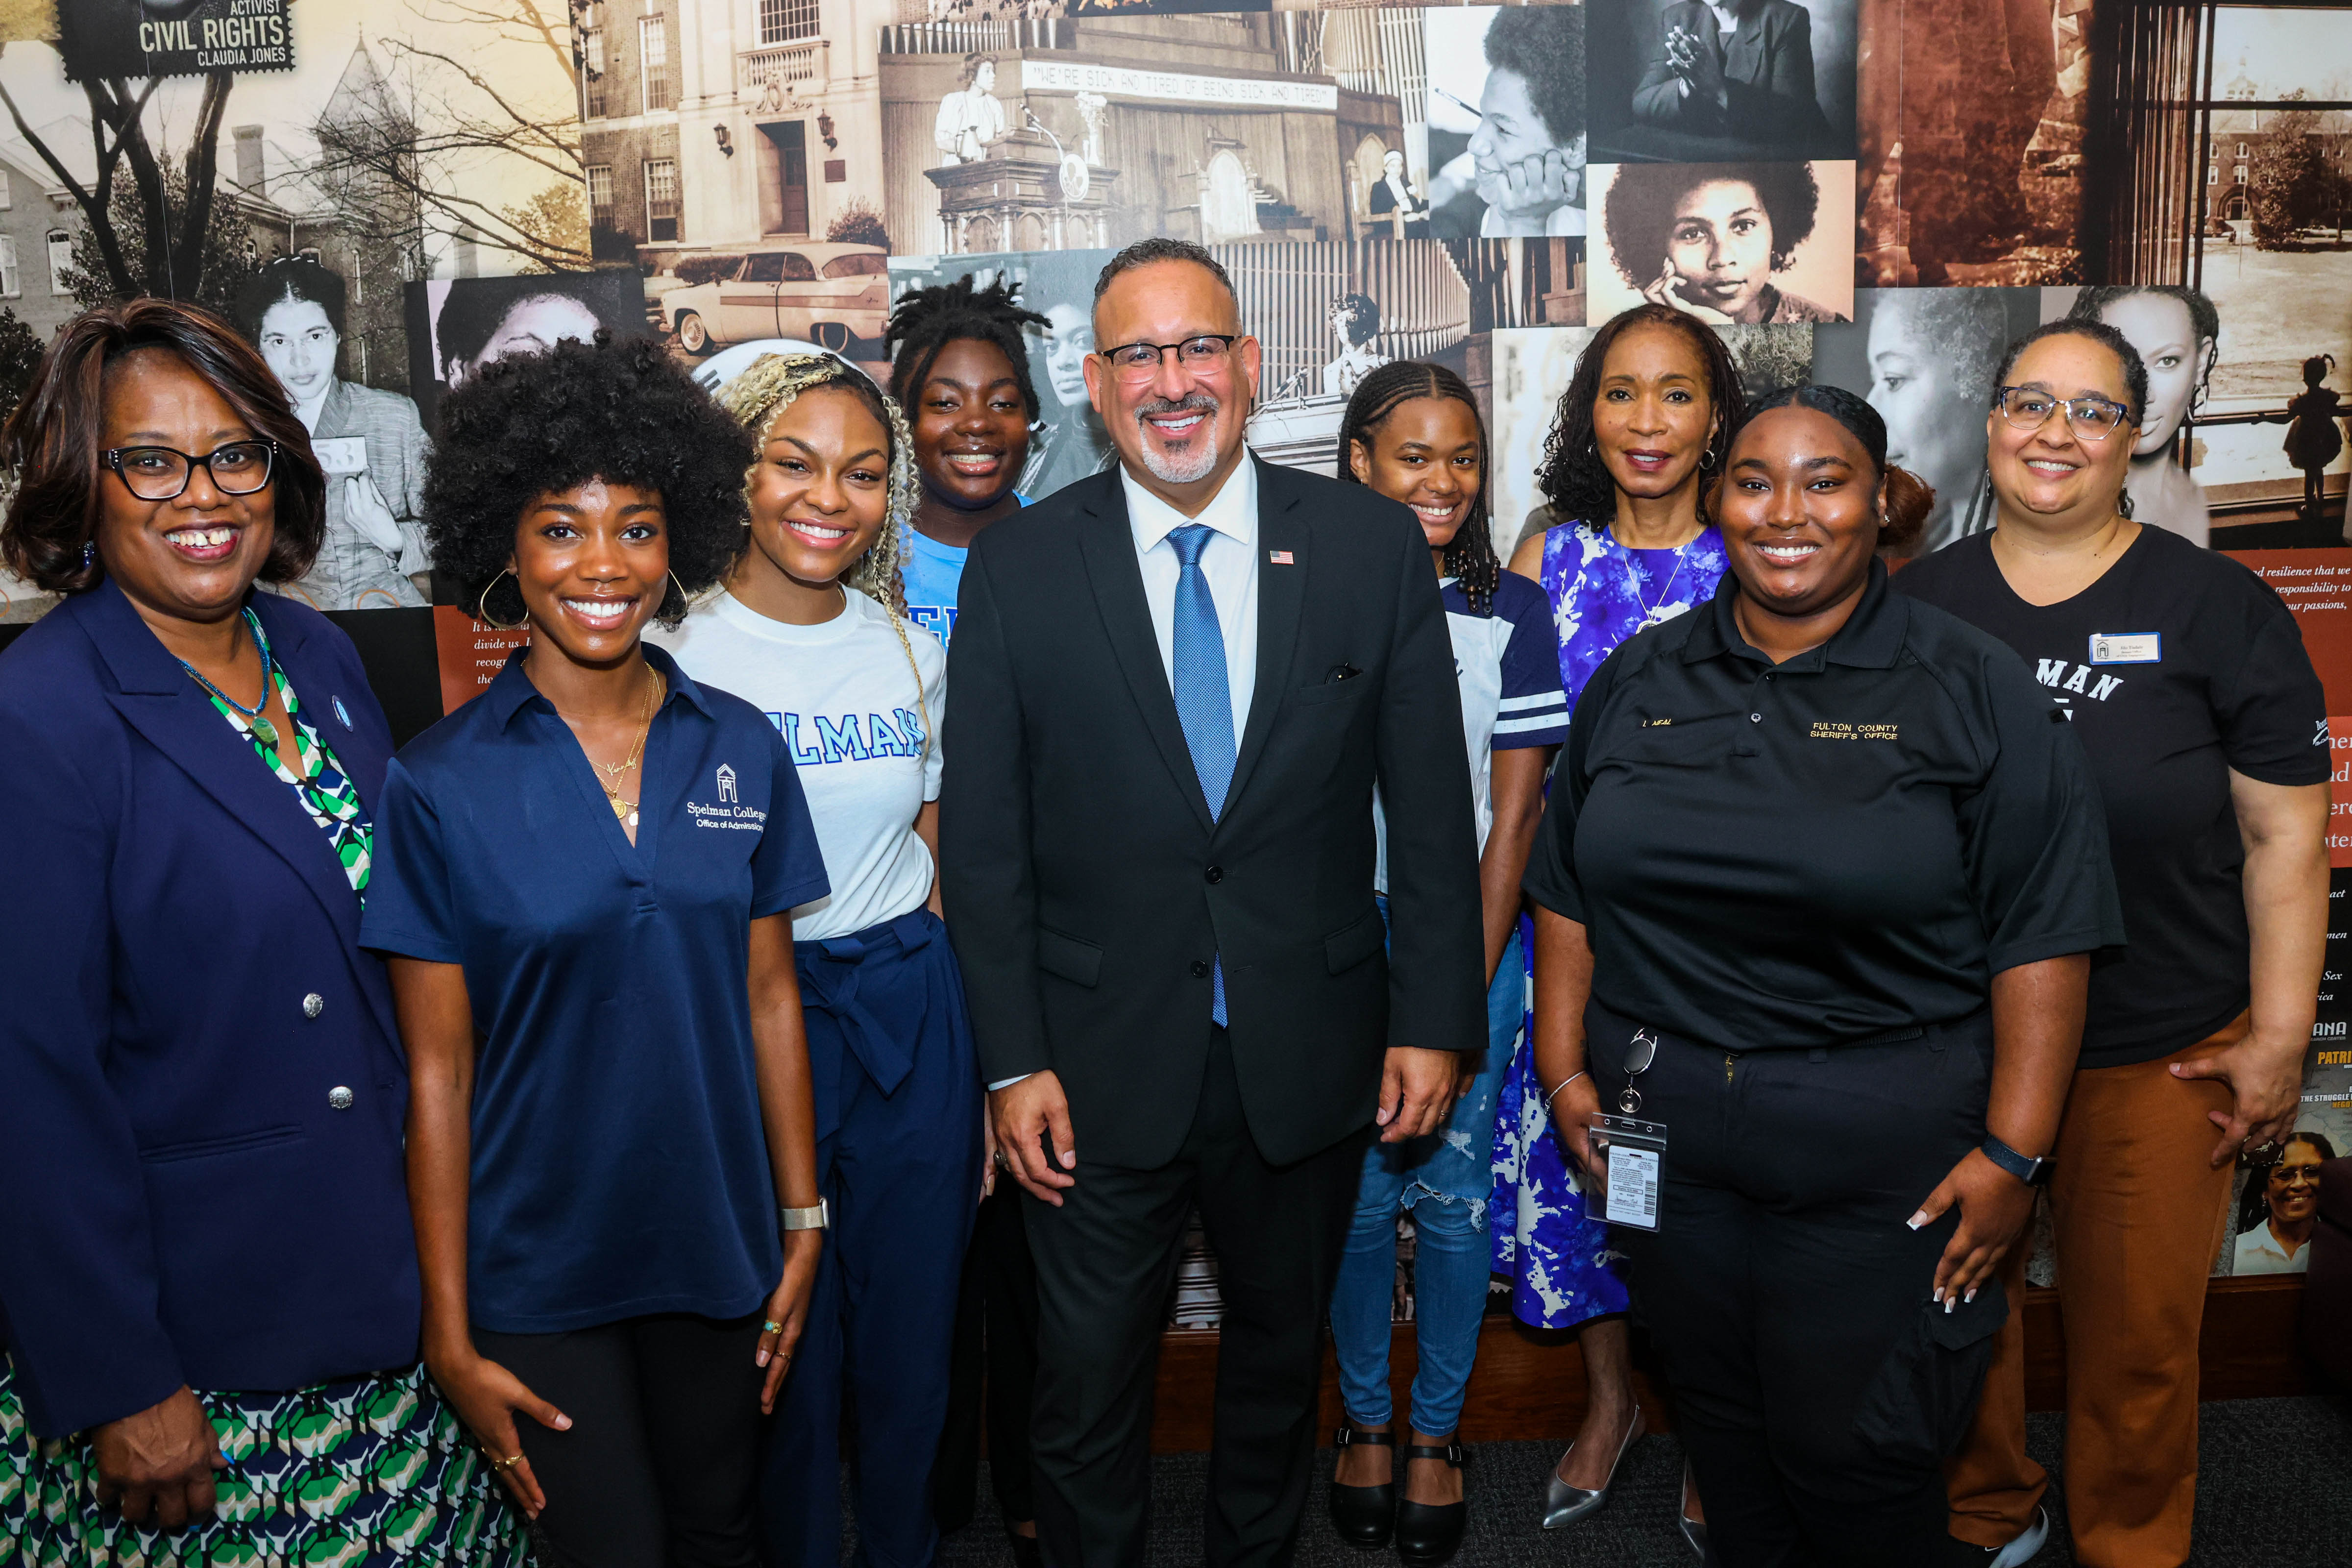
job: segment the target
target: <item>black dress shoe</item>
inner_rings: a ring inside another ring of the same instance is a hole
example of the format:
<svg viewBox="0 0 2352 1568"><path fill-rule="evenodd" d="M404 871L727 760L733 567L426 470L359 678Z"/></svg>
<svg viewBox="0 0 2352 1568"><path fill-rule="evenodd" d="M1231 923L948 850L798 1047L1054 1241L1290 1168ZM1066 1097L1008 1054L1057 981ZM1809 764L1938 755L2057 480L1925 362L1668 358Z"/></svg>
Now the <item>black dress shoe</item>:
<svg viewBox="0 0 2352 1568"><path fill-rule="evenodd" d="M1363 1550L1381 1550L1389 1544L1398 1519L1397 1490L1393 1483L1370 1487L1344 1486L1334 1480L1329 1492L1329 1512L1336 1531L1345 1542ZM1364 1432L1344 1423L1335 1435L1335 1446L1342 1449L1359 1445L1395 1448L1395 1437L1392 1432Z"/></svg>
<svg viewBox="0 0 2352 1568"><path fill-rule="evenodd" d="M1450 1504L1423 1504L1405 1500L1395 1507L1394 1544L1405 1568L1435 1568L1448 1562L1458 1551L1466 1529L1467 1500ZM1442 1459L1458 1471L1466 1458L1463 1446L1450 1437L1443 1446L1413 1445L1403 1450L1407 1462L1421 1458Z"/></svg>

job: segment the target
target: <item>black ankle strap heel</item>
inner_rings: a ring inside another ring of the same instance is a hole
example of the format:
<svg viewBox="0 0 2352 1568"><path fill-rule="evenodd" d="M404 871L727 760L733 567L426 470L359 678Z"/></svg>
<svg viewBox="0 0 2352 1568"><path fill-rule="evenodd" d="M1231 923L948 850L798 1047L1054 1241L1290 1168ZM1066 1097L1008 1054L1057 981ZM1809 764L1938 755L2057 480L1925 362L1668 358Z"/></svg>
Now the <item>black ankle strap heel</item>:
<svg viewBox="0 0 2352 1568"><path fill-rule="evenodd" d="M1336 1531L1344 1542L1363 1551L1384 1550L1390 1543L1398 1517L1397 1489L1393 1482L1371 1487L1345 1486L1334 1481L1329 1493L1329 1513ZM1341 1449L1360 1446L1396 1448L1394 1432L1367 1432L1343 1423L1335 1433L1334 1446Z"/></svg>
<svg viewBox="0 0 2352 1568"><path fill-rule="evenodd" d="M1398 1555L1407 1568L1438 1568L1457 1553L1466 1531L1467 1500L1462 1502L1439 1505L1403 1500L1397 1505L1393 1538ZM1441 1459L1456 1470L1463 1468L1467 1458L1466 1450L1454 1436L1441 1445L1412 1445L1402 1450L1408 1463L1415 1459Z"/></svg>

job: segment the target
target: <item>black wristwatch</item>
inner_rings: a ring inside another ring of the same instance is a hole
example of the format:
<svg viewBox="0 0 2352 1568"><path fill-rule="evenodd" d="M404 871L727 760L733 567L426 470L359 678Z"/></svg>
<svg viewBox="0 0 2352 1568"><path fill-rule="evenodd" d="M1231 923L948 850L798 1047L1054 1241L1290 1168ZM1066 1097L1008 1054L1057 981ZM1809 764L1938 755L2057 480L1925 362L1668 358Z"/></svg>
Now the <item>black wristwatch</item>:
<svg viewBox="0 0 2352 1568"><path fill-rule="evenodd" d="M1988 1133L1980 1146L1980 1152L1996 1165L2031 1187L2047 1184L2054 1168L2054 1161L2048 1156L2030 1158L2021 1153L1996 1136Z"/></svg>

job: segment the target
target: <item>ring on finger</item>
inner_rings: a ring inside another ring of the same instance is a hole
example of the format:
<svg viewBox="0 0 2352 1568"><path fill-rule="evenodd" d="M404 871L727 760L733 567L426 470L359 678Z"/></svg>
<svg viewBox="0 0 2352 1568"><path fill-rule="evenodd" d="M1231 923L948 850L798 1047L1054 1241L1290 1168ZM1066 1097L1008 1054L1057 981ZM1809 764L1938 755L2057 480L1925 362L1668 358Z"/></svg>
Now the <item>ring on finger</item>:
<svg viewBox="0 0 2352 1568"><path fill-rule="evenodd" d="M772 1320L765 1320L762 1324L762 1331L769 1334L779 1333L782 1326L781 1322Z"/></svg>
<svg viewBox="0 0 2352 1568"><path fill-rule="evenodd" d="M488 1468L494 1475L509 1469L522 1461L525 1456L520 1450L513 1455L501 1458L492 1458Z"/></svg>

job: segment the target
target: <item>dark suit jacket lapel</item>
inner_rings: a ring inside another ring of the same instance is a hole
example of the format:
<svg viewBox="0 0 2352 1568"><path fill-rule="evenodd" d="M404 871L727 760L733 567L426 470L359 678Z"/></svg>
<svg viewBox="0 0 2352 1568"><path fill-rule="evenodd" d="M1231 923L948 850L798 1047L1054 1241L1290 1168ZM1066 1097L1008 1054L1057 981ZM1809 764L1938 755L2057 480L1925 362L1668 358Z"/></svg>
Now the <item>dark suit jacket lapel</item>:
<svg viewBox="0 0 2352 1568"><path fill-rule="evenodd" d="M1254 690L1227 798L1227 816L1237 801L1276 723L1286 690L1297 683L1290 668L1298 635L1310 560L1307 526L1298 509L1300 497L1288 471L1254 458L1258 484L1258 646ZM1272 556L1287 552L1290 564L1275 564Z"/></svg>
<svg viewBox="0 0 2352 1568"><path fill-rule="evenodd" d="M1143 588L1123 490L1115 470L1087 502L1089 515L1080 531L1081 554L1108 640L1148 730L1183 795L1205 830L1214 826L1179 718Z"/></svg>
<svg viewBox="0 0 2352 1568"><path fill-rule="evenodd" d="M110 581L86 599L89 633L114 679L110 700L127 721L287 864L318 900L349 949L355 947L360 914L358 900L323 835L284 784L260 763L249 742L236 732ZM273 653L285 662L298 694L323 702L330 698L314 688L306 695L296 650L278 647L273 635Z"/></svg>

